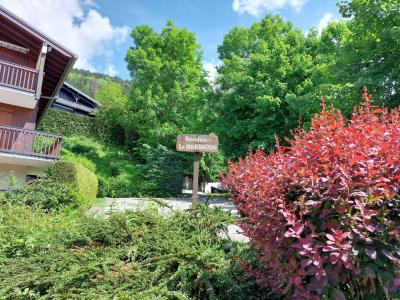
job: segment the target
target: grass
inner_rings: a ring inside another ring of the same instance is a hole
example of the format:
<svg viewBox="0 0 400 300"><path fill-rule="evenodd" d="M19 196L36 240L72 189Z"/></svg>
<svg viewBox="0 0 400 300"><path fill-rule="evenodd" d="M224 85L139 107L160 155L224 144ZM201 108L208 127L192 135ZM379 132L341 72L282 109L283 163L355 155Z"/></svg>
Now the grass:
<svg viewBox="0 0 400 300"><path fill-rule="evenodd" d="M100 191L99 195L103 197L106 196L115 196L119 197L134 196L136 191L136 185L138 181L139 173L139 165L123 148L108 144L105 144L87 137L80 136L78 137L66 137L63 145L61 159L78 162L86 167L95 173L99 180Z"/></svg>
<svg viewBox="0 0 400 300"><path fill-rule="evenodd" d="M84 165L87 164L89 169L94 170L97 175L106 179L115 176L119 175L119 173L128 173L133 177L137 176L137 163L121 148L113 145L100 143L99 141L86 137L80 136L78 137L66 137L63 146L61 159L68 160L82 161L86 160L90 162L83 162Z"/></svg>

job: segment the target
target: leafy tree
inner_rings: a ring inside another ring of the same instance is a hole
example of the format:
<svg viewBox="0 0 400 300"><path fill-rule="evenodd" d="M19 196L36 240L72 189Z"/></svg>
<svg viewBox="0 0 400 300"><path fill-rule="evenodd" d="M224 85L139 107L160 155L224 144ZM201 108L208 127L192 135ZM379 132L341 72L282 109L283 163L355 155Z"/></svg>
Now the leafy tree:
<svg viewBox="0 0 400 300"><path fill-rule="evenodd" d="M347 19L347 25L349 29L347 37L341 44L340 55L344 73L342 77L343 81L354 83L360 90L363 85L367 85L370 91L377 97L382 98L387 106L392 107L399 105L400 69L400 33L400 0L341 0L338 4L342 16Z"/></svg>
<svg viewBox="0 0 400 300"><path fill-rule="evenodd" d="M108 79L100 81L102 84L99 86L96 99L102 103L102 106L97 115L97 118L102 120L105 125L109 127L112 131L113 135L118 143L119 144L125 144L127 135L124 129L125 127L126 118L128 113L127 108L128 100L128 96L124 90L123 84Z"/></svg>
<svg viewBox="0 0 400 300"><path fill-rule="evenodd" d="M241 155L245 153L250 145L254 148L271 148L274 144L274 134L281 136L287 135L297 122L298 115L292 115L286 95L303 95L311 91L313 86L310 77L314 59L307 53L306 39L301 31L293 28L292 24L284 21L280 17L268 15L264 19L248 28L234 27L225 37L222 45L218 48L219 56L223 63L219 70L218 87L217 93L219 98L219 121L216 130L221 138L222 146L228 155Z"/></svg>
<svg viewBox="0 0 400 300"><path fill-rule="evenodd" d="M154 146L161 144L172 148L177 134L188 132L194 127L198 127L205 116L204 109L206 102L205 92L211 88L205 79L205 72L202 67L202 55L194 34L175 26L172 21L168 21L159 34L147 25L135 27L131 34L134 44L127 52L126 59L133 82L133 86L130 96L128 121L124 125L134 133L133 138L139 145L144 143Z"/></svg>

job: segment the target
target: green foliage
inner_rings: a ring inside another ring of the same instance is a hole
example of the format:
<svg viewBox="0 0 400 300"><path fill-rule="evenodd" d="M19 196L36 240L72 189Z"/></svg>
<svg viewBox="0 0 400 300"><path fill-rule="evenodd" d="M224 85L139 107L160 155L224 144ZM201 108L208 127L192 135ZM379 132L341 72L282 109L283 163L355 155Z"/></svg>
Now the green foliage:
<svg viewBox="0 0 400 300"><path fill-rule="evenodd" d="M312 116L320 111L320 97L326 98L328 105L332 104L347 117L351 115L353 107L359 105L358 96L365 85L378 100L375 105L385 104L389 109L398 106L400 77L399 61L400 33L399 0L340 0L338 4L343 20L330 23L321 33L312 28L306 36L299 30L277 16L268 15L248 28L235 27L225 36L222 44L218 49L222 64L218 71L218 81L215 95L217 99L216 107L219 115L215 130L220 136L223 148L229 157L245 154L249 147L270 150L275 142L275 133L280 138L288 136L291 130L297 127L299 118L305 127L309 126Z"/></svg>
<svg viewBox="0 0 400 300"><path fill-rule="evenodd" d="M218 181L220 174L227 170L227 164L224 153L221 150L217 153L204 153L201 155L200 166L200 178L205 181ZM190 161L191 169L193 169L193 164L191 159Z"/></svg>
<svg viewBox="0 0 400 300"><path fill-rule="evenodd" d="M48 179L40 179L30 183L26 186L22 186L19 188L5 193L2 197L0 195L0 204L20 205L23 204L32 207L37 207L48 211L55 210L59 210L66 207L74 209L79 208L80 204L77 194L70 185L61 183L56 183Z"/></svg>
<svg viewBox="0 0 400 300"><path fill-rule="evenodd" d="M96 197L98 189L98 182L97 178L94 173L78 163L69 161L58 161L50 167L47 171L49 180L55 183L62 184L68 187L73 190L76 195L77 202L78 202L77 206L84 207L90 207L92 203L96 200Z"/></svg>
<svg viewBox="0 0 400 300"><path fill-rule="evenodd" d="M39 210L17 206L8 206L0 208L0 299L30 298L83 299L103 298L108 299L262 299L269 296L266 291L257 287L254 280L244 274L239 264L241 259L253 255L247 246L230 242L219 237L219 232L233 221L230 214L219 209L200 206L184 212L175 211L167 215L159 215L156 209L113 214L108 218L93 217L82 213L45 214Z"/></svg>
<svg viewBox="0 0 400 300"><path fill-rule="evenodd" d="M50 132L58 134L65 136L78 136L83 135L103 140L111 140L112 133L109 125L98 118L93 118L85 116L76 115L51 108L49 108L41 121L39 125L39 130Z"/></svg>
<svg viewBox="0 0 400 300"><path fill-rule="evenodd" d="M138 173L137 162L121 147L100 142L94 139L83 136L77 137L66 137L63 146L61 159L63 160L79 162L95 173L99 181L99 186L98 195L102 197L108 196L119 197L128 197L138 195L137 178Z"/></svg>
<svg viewBox="0 0 400 300"><path fill-rule="evenodd" d="M148 144L154 147L160 144L172 148L178 133L189 132L197 124L201 124L205 116L207 100L204 92L210 89L206 80L202 65L200 48L194 34L184 29L178 28L169 20L159 34L147 25L135 27L131 34L134 44L127 52L126 59L132 79L132 89L130 95L129 112L126 119L125 127L131 131L133 140L136 141L137 147L141 144Z"/></svg>
<svg viewBox="0 0 400 300"><path fill-rule="evenodd" d="M85 154L75 154L71 152L66 152L65 150L66 153L62 155L62 160L76 162L82 165L91 171L95 173L96 171L96 164L85 156L83 155Z"/></svg>
<svg viewBox="0 0 400 300"><path fill-rule="evenodd" d="M360 88L364 85L368 86L369 90L377 99L382 98L384 101L376 103L379 105L383 103L389 107L394 107L400 104L399 98L400 82L400 54L398 50L400 46L400 18L399 14L400 8L400 0L339 0L339 8L343 17L348 19L347 24L349 29L345 37L337 47L339 50L339 67L343 66L346 73L341 79L342 82L350 82L355 84Z"/></svg>
<svg viewBox="0 0 400 300"><path fill-rule="evenodd" d="M103 74L81 69L73 69L68 75L67 82L71 84L78 89L82 91L86 94L98 100L103 100L98 97L100 92L102 88L106 87L109 83L116 83L122 87L123 91L127 94L131 86L131 82L127 80L123 80L120 78L115 76L113 77Z"/></svg>
<svg viewBox="0 0 400 300"><path fill-rule="evenodd" d="M219 113L216 130L220 137L222 146L228 155L241 155L247 152L249 146L270 149L275 143L274 133L280 136L288 135L290 129L297 125L297 115L291 114L289 106L285 99L287 94L303 95L309 92L312 87L310 80L310 71L313 65L312 57L307 53L306 40L303 33L298 29L293 28L292 23L287 23L277 16L267 15L264 19L254 24L249 28L234 27L225 37L223 43L218 49L219 55L224 64L219 68L218 87L217 91L219 99L218 107Z"/></svg>
<svg viewBox="0 0 400 300"><path fill-rule="evenodd" d="M162 146L155 148L144 144L141 150L144 162L140 170L141 183L140 184L141 195L162 197L179 195L181 193L183 180L183 156L176 152L168 150L166 147Z"/></svg>
<svg viewBox="0 0 400 300"><path fill-rule="evenodd" d="M127 93L124 89L124 86L117 82L109 81L106 83L99 86L96 98L97 100L101 101L102 105L101 109L97 112L96 119L110 129L112 139L112 143L122 145L129 143L125 140L128 134L125 130L128 113L127 107L128 103L128 97Z"/></svg>

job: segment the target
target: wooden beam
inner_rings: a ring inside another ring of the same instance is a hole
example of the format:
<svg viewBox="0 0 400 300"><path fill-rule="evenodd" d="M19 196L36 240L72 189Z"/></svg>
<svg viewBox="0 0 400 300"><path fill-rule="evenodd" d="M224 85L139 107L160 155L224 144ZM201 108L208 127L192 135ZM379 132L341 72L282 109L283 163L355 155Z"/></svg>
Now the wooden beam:
<svg viewBox="0 0 400 300"><path fill-rule="evenodd" d="M41 95L42 87L44 72L44 67L46 58L47 50L47 44L45 43L43 43L41 52L40 53L38 59L36 69L37 67L38 73L38 78L37 83L36 94L35 96L36 100L39 100Z"/></svg>
<svg viewBox="0 0 400 300"><path fill-rule="evenodd" d="M27 54L29 51L29 49L24 47L18 46L14 44L10 43L0 40L0 47L1 47L18 52L23 54Z"/></svg>

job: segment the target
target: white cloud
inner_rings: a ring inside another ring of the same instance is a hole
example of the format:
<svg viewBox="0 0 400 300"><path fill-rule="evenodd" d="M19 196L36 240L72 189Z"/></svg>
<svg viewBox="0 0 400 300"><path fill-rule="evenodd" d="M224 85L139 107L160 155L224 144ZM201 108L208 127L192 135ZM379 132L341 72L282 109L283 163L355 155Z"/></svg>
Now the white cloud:
<svg viewBox="0 0 400 300"><path fill-rule="evenodd" d="M330 12L326 12L320 20L317 27L319 35L320 34L321 34L323 29L328 26L328 24L333 21L334 21L334 14Z"/></svg>
<svg viewBox="0 0 400 300"><path fill-rule="evenodd" d="M217 67L218 65L211 62L204 62L203 66L206 72L208 73L207 80L210 84L214 84L217 76Z"/></svg>
<svg viewBox="0 0 400 300"><path fill-rule="evenodd" d="M95 57L104 56L110 57L114 48L126 40L130 29L127 26L119 27L112 26L109 19L101 14L95 9L96 5L93 0L0 0L0 4L13 12L40 30L79 55L79 59L75 65L75 67L88 69L94 71L105 68L95 65L93 61Z"/></svg>
<svg viewBox="0 0 400 300"><path fill-rule="evenodd" d="M247 13L254 16L258 17L259 16L267 11L274 11L282 9L288 7L290 7L299 13L302 8L309 0L233 0L232 7L235 12L242 13Z"/></svg>
<svg viewBox="0 0 400 300"><path fill-rule="evenodd" d="M107 75L112 76L116 76L118 72L116 68L113 64L108 64L106 69L105 72Z"/></svg>

